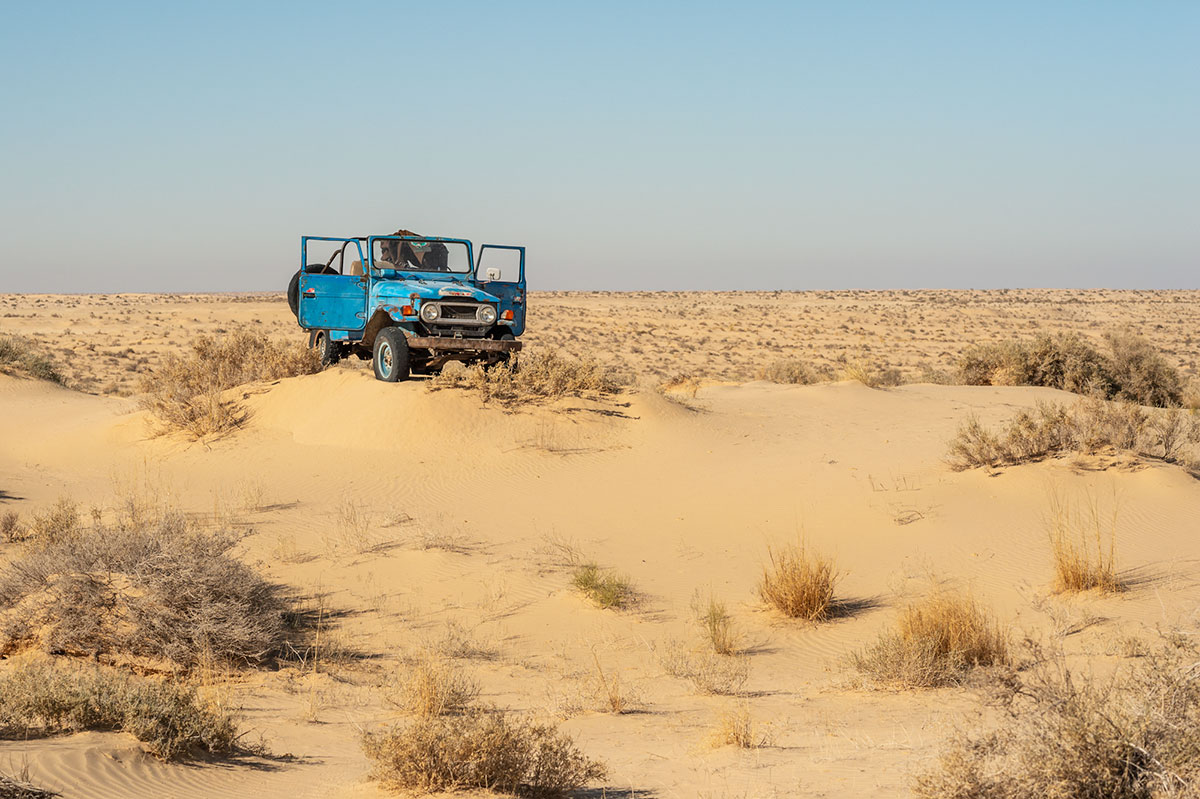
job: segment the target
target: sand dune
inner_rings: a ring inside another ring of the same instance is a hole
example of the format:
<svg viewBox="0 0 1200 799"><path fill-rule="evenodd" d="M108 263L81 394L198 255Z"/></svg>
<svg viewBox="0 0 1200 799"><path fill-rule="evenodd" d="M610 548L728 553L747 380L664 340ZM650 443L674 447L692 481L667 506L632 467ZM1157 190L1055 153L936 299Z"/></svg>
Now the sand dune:
<svg viewBox="0 0 1200 799"><path fill-rule="evenodd" d="M1090 463L1058 460L1004 470L953 473L943 461L947 442L968 413L994 423L1039 400L1070 401L1074 397L1047 389L911 385L882 391L851 383L788 387L764 383L713 385L673 401L653 391L631 392L610 401L564 400L538 407L503 408L460 390L429 392L421 381L388 386L353 368L242 389L250 416L244 430L204 445L149 435L147 421L129 400L90 396L0 376L0 499L25 514L68 494L84 506L111 503L115 491L136 491L190 511L215 514L253 528L242 554L276 580L326 600L345 615L332 635L371 658L314 677L295 667L235 680L224 688L275 752L296 758L243 764L165 765L136 753L131 739L97 733L0 745L0 759L27 760L34 779L69 796L375 796L357 734L393 717L377 687L402 654L430 640L459 636L479 652L466 661L492 703L559 718L586 751L610 765L612 796L905 796L912 770L927 760L971 699L960 689L891 694L858 686L844 657L873 639L902 601L943 583L967 589L1019 629L1048 636L1067 619L1098 618L1063 644L1100 664L1117 659L1120 639L1194 617L1200 594L1200 483L1173 466L1146 463L1096 471ZM690 604L698 589L725 599L751 654L746 706L773 729L773 746L748 752L708 747L706 733L733 698L696 695L687 682L665 675L655 655L672 640L693 641ZM1054 598L1049 594L1050 566L1043 518L1048 490L1118 501L1117 556L1145 580L1119 597ZM863 611L819 627L791 621L765 609L753 591L769 547L799 538L837 559L843 596L863 600ZM636 608L622 612L593 608L570 588L563 547L628 575L640 596ZM596 658L636 695L642 712L616 716L579 707Z"/></svg>

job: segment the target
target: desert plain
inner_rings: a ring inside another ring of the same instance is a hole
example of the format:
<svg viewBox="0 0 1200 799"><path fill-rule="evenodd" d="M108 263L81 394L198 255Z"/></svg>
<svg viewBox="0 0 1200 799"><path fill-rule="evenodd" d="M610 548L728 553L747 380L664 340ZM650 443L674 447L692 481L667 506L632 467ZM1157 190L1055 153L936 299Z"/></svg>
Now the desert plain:
<svg viewBox="0 0 1200 799"><path fill-rule="evenodd" d="M162 763L126 734L95 731L0 742L0 769L68 797L375 797L393 794L370 778L361 735L407 718L388 693L422 655L434 654L479 686L479 701L556 724L608 772L575 796L636 798L905 797L946 744L994 716L967 682L925 689L880 685L854 667L853 656L876 641L906 604L938 590L967 594L996 616L1014 645L1028 638L1096 679L1120 673L1166 636L1195 636L1200 626L1200 481L1178 462L1111 452L1049 457L1018 465L955 470L947 461L949 443L969 418L996 429L1039 402L1072 405L1079 396L1043 386L956 386L949 378L968 345L1070 331L1098 341L1104 331L1125 327L1144 337L1185 379L1200 376L1200 291L1011 291L530 293L526 348L597 361L623 377L621 392L501 404L462 387L433 391L422 376L396 385L374 381L368 364L350 359L321 372L232 388L246 416L235 431L199 439L160 430L139 402L141 380L200 336L244 330L275 339L303 340L282 295L0 295L0 334L22 337L47 353L64 384L0 373L0 510L31 520L66 499L99 518L123 501L181 511L201 524L238 529L237 557L318 613L322 641L314 652L261 669L205 669L200 691L239 713L241 729L262 742L262 754ZM1057 591L1048 528L1060 499L1103 512L1123 591ZM762 600L757 586L774 553L797 542L833 562L843 612L818 622L788 618ZM725 605L742 674L716 693L672 672L671 657L706 647L696 608L714 598ZM573 586L573 575L587 562L621 578L631 596L622 608L599 607ZM826 375L814 385L779 384L758 377L778 359L803 359ZM750 746L732 745L716 733L730 716L750 720ZM845 376L864 363L890 378L871 386ZM17 560L23 543L0 543L0 566ZM29 653L16 652L0 663L0 673Z"/></svg>

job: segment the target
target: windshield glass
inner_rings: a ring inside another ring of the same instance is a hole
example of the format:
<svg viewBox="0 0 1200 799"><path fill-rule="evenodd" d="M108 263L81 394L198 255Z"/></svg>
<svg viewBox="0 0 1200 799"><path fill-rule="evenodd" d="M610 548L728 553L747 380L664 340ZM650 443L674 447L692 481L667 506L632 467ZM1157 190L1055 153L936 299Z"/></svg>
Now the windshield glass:
<svg viewBox="0 0 1200 799"><path fill-rule="evenodd" d="M373 246L373 261L376 268L466 274L472 271L467 246L460 242L412 239L386 238L375 240Z"/></svg>

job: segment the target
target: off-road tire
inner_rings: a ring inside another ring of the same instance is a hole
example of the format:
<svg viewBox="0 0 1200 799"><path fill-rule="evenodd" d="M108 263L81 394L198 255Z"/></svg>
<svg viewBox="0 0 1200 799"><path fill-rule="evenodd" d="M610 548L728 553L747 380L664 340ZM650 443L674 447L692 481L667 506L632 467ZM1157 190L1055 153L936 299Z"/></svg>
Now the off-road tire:
<svg viewBox="0 0 1200 799"><path fill-rule="evenodd" d="M386 327L378 333L374 343L372 365L376 379L387 382L397 382L407 378L409 373L409 351L406 338L402 330L397 327Z"/></svg>
<svg viewBox="0 0 1200 799"><path fill-rule="evenodd" d="M341 358L341 346L337 343L332 341L329 337L328 331L320 330L315 332L313 347L317 352L318 356L323 367L329 367L337 363Z"/></svg>

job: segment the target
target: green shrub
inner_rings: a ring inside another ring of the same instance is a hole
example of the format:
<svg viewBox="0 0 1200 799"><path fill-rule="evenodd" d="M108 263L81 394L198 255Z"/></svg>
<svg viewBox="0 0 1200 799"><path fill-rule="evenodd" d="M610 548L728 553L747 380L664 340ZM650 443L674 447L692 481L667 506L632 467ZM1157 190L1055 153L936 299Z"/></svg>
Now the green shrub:
<svg viewBox="0 0 1200 799"><path fill-rule="evenodd" d="M576 568L572 580L574 587L602 608L622 609L631 604L634 598L633 588L627 579L611 572L600 569L595 563L585 563Z"/></svg>

